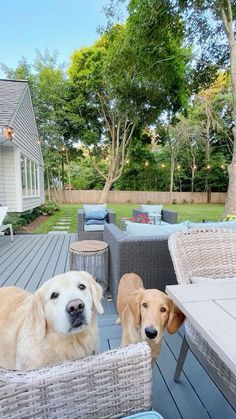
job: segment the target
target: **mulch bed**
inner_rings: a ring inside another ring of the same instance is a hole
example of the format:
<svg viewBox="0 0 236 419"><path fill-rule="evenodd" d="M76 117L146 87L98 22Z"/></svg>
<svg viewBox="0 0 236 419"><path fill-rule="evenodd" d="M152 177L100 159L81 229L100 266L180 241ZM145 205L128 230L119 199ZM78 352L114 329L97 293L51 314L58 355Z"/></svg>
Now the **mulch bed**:
<svg viewBox="0 0 236 419"><path fill-rule="evenodd" d="M33 233L36 228L46 220L49 216L45 215L39 215L35 220L30 223L26 225L21 227L21 228L16 231L16 234L29 234Z"/></svg>

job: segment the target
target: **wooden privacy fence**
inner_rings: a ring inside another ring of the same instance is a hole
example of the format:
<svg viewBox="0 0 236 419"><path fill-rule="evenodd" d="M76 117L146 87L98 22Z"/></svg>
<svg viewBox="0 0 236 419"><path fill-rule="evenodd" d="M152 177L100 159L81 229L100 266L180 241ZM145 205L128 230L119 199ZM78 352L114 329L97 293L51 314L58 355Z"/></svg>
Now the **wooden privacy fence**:
<svg viewBox="0 0 236 419"><path fill-rule="evenodd" d="M125 203L130 203L134 204L139 203L145 204L154 203L166 204L171 203L196 203L200 204L209 203L216 204L220 203L225 204L226 194L225 192L192 192L172 192L171 197L169 192L143 191L115 191L113 190L108 192L107 203L112 203L116 204ZM99 202L102 190L73 190L71 191L67 190L65 191L51 191L51 198L55 201L61 203L87 204Z"/></svg>

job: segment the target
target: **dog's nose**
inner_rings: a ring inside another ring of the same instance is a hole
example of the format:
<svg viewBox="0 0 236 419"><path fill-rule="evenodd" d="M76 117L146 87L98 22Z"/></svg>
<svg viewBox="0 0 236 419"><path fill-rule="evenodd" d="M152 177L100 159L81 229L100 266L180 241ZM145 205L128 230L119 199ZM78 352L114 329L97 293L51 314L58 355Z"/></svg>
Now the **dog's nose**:
<svg viewBox="0 0 236 419"><path fill-rule="evenodd" d="M66 311L71 315L82 314L84 309L84 305L83 301L79 299L74 299L76 300L72 300L67 304L66 309Z"/></svg>
<svg viewBox="0 0 236 419"><path fill-rule="evenodd" d="M148 338L150 339L154 339L157 335L158 334L157 330L152 327L146 327L145 329L145 333Z"/></svg>

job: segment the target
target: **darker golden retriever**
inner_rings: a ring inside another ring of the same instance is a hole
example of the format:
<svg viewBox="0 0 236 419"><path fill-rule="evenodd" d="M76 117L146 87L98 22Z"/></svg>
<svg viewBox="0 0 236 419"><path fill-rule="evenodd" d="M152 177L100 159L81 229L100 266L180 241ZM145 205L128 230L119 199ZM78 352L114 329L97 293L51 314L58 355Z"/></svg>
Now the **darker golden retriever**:
<svg viewBox="0 0 236 419"><path fill-rule="evenodd" d="M169 333L175 333L183 322L185 317L184 315L166 294L156 289L144 289L142 279L137 275L133 273L129 273L122 276L118 287L117 308L119 316L118 322L122 324L122 344L123 346L145 340L147 341L151 349L153 363L159 354L164 330L166 328Z"/></svg>

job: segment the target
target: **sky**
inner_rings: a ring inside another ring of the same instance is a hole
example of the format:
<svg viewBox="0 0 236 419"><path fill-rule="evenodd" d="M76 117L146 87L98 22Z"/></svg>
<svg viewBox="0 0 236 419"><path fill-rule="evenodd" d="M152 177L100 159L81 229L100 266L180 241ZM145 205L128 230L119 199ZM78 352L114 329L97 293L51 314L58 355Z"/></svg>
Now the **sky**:
<svg viewBox="0 0 236 419"><path fill-rule="evenodd" d="M106 20L103 10L103 6L108 3L108 0L0 0L1 23L0 28L0 63L3 63L12 68L16 67L19 60L23 55L29 63L32 63L35 57L35 50L38 49L43 52L48 47L49 52L58 51L58 62L68 62L73 51L82 47L91 45L99 36L96 31L99 25L104 25ZM4 74L0 69L0 78L4 78Z"/></svg>

